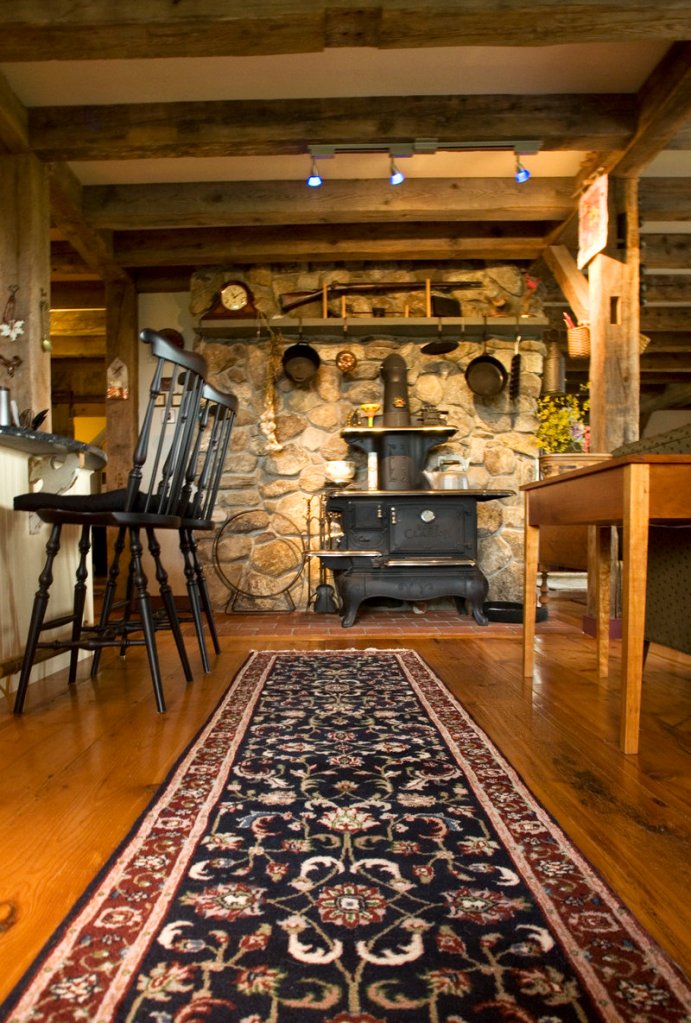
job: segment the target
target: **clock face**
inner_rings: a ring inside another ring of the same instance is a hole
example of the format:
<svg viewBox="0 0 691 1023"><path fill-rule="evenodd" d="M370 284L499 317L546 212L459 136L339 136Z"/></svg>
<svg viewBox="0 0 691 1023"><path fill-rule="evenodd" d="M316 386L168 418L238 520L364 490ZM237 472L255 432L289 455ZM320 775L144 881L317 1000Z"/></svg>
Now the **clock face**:
<svg viewBox="0 0 691 1023"><path fill-rule="evenodd" d="M222 304L228 311L237 311L246 306L249 302L249 290L243 285L236 282L230 282L222 288L220 294Z"/></svg>

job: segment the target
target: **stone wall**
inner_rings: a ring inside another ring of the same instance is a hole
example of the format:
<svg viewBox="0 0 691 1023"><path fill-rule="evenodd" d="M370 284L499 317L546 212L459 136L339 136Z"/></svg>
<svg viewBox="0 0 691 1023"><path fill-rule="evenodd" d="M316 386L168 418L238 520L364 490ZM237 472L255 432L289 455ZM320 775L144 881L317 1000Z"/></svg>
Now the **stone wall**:
<svg viewBox="0 0 691 1023"><path fill-rule="evenodd" d="M440 455L457 454L468 460L470 487L514 490L516 497L479 504L479 564L489 581L491 600L522 600L523 503L518 487L536 476L535 407L540 392L544 346L540 340L521 341L520 393L512 400L507 386L496 398L479 398L469 390L464 375L465 366L486 348L481 340L463 341L448 355L425 355L420 348L435 337L433 324L428 338L391 338L383 321L381 337L362 339L330 336L304 338L318 353L322 364L310 382L298 385L285 376L281 355L297 339L274 330L271 337L216 340L198 338L194 345L207 359L213 383L238 395L240 409L215 516L222 529L212 552L210 540L203 551L206 561L214 561L233 589L214 570L208 573L216 607L226 607L231 597L234 610L274 610L305 609L318 581L318 563L312 565L309 585L306 567L299 573L304 547L319 545L320 505L325 485L325 462L346 457L357 463L356 487L366 489L366 456L348 447L340 434L353 410L364 402L382 402L381 363L388 354L398 352L407 362L411 414L425 405L448 410L447 424L458 431L449 441L431 451L427 464L435 466ZM485 346L509 371L515 341L494 339L490 321ZM296 271L290 280L282 273L281 290L318 289L323 277ZM243 276L251 284L260 306L263 289L276 286L276 279L256 269L245 274L227 272L225 276ZM345 349L356 357L355 369L344 374L336 365L336 355ZM198 280L193 287L193 301L201 302ZM265 309L277 300L272 290L272 300L264 296Z"/></svg>

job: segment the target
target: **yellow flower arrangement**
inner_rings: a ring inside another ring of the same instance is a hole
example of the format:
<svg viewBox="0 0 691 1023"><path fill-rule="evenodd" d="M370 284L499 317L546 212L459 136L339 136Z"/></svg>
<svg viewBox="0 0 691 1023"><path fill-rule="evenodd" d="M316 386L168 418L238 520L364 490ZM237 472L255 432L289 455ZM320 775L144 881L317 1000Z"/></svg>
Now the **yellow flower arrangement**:
<svg viewBox="0 0 691 1023"><path fill-rule="evenodd" d="M589 400L587 396L569 394L547 395L539 398L537 404L538 429L536 439L539 447L546 453L589 452L590 429L586 421L589 408ZM587 392L587 388L581 388Z"/></svg>

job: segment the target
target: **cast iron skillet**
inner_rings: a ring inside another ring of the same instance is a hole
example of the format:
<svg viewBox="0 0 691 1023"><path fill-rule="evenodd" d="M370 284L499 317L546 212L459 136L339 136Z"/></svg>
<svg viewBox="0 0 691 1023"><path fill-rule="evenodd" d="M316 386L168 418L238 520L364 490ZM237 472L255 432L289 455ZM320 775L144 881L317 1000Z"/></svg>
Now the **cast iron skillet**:
<svg viewBox="0 0 691 1023"><path fill-rule="evenodd" d="M506 369L498 359L486 353L471 360L465 371L465 378L469 388L475 394L482 397L491 397L500 393L507 384L508 376Z"/></svg>

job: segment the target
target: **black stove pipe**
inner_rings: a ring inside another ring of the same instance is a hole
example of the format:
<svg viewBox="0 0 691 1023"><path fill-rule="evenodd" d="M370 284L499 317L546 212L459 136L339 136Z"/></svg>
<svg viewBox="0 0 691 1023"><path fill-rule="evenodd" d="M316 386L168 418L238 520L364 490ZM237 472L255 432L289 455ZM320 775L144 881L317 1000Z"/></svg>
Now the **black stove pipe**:
<svg viewBox="0 0 691 1023"><path fill-rule="evenodd" d="M384 427L410 426L410 410L409 406L406 363L400 355L392 354L384 359L381 368L381 375L384 381L383 423Z"/></svg>
<svg viewBox="0 0 691 1023"><path fill-rule="evenodd" d="M382 441L378 469L380 490L403 490L415 487L418 473L411 451L410 437L403 434L392 433L385 436ZM406 363L400 355L392 354L384 359L380 371L384 382L384 391L382 425L386 428L410 427L410 419Z"/></svg>

